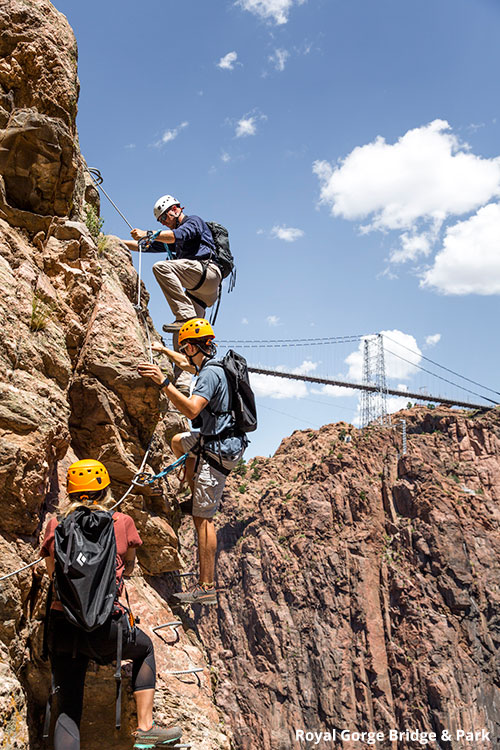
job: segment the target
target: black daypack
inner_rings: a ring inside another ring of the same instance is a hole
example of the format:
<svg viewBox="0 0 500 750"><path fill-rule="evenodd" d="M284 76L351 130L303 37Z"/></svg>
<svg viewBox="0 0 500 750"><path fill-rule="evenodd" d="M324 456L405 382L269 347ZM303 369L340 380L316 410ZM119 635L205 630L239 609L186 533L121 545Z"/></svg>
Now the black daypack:
<svg viewBox="0 0 500 750"><path fill-rule="evenodd" d="M112 514L106 511L92 510L87 507L79 507L56 526L54 534L54 555L55 561L54 582L55 590L69 622L89 633L105 623L110 616L117 596L116 567L116 541Z"/></svg>
<svg viewBox="0 0 500 750"><path fill-rule="evenodd" d="M233 350L229 350L221 361L209 360L204 366L217 366L222 367L226 375L230 391L230 410L233 416L236 429L242 434L257 430L257 414L254 394L250 384L247 363L245 358Z"/></svg>
<svg viewBox="0 0 500 750"><path fill-rule="evenodd" d="M234 287L235 267L234 258L230 249L228 230L223 226L215 222L206 222L212 234L215 247L215 261L220 267L223 279L227 278L230 274L233 274L233 282L230 288Z"/></svg>

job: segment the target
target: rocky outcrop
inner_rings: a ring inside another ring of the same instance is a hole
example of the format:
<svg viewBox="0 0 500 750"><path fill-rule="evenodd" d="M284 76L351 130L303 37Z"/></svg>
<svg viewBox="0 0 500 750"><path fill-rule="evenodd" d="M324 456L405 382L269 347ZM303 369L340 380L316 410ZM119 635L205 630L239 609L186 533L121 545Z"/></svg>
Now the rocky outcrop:
<svg viewBox="0 0 500 750"><path fill-rule="evenodd" d="M399 414L408 424L408 454L400 457L401 437L394 427L361 432L345 424L324 426L319 432L298 432L283 442L274 458L255 460L229 480L219 532L218 579L221 590L219 611L196 621L217 676L216 699L233 731L237 748L265 750L342 746L331 742L296 742L295 730L325 731L333 729L384 731L386 739L375 746L381 748L409 748L417 745L408 739L389 742L389 729L432 731L488 731L491 742L476 740L473 748L489 748L500 735L499 621L500 528L500 411L473 416L447 409L418 408ZM470 742L456 738L442 747L471 748Z"/></svg>
<svg viewBox="0 0 500 750"><path fill-rule="evenodd" d="M76 216L81 210L85 187L75 125L79 87L77 75L77 46L71 29L65 17L48 2L29 2L25 0L6 0L0 7L0 138L0 216L12 225L34 231L47 230L54 216Z"/></svg>
<svg viewBox="0 0 500 750"><path fill-rule="evenodd" d="M147 311L148 292L142 288L142 308L137 309L137 278L129 251L114 237L97 236L98 197L85 174L75 126L78 91L76 42L65 18L46 0L8 0L0 6L0 234L0 326L0 490L3 504L0 525L0 578L36 560L44 525L65 500L65 472L76 458L95 457L104 461L110 473L115 499L123 497L149 448L146 470L159 470L172 461L170 438L187 424L153 383L137 376L137 363L149 359L148 338L159 340ZM40 747L44 708L50 685L49 665L41 659L42 625L47 582L43 563L0 581L0 747L36 750ZM201 645L188 619L177 635L169 628L154 636L158 668L157 717L166 722L180 721L193 748L229 749L229 738L219 725L219 716L213 701L211 676ZM135 488L126 496L120 509L133 515L144 543L138 554L139 568L128 588L142 627L151 635L153 626L176 620L167 603L167 593L180 586L173 572L184 567L177 536L179 515L174 502L176 479L165 491ZM114 732L114 682L112 668L100 667L88 672L82 747L98 750L104 745L131 749L135 717L132 696L125 692L121 733ZM195 666L202 671L187 676L170 673Z"/></svg>

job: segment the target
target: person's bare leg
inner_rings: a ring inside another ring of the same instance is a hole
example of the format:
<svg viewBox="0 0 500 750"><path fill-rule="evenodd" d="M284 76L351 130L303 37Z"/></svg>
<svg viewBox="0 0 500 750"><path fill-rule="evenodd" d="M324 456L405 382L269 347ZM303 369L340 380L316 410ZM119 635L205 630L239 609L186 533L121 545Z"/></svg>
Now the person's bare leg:
<svg viewBox="0 0 500 750"><path fill-rule="evenodd" d="M151 689L140 690L133 693L136 704L137 720L138 728L144 731L150 730L153 724L153 704L155 691L152 687Z"/></svg>
<svg viewBox="0 0 500 750"><path fill-rule="evenodd" d="M212 519L206 519L199 517L193 516L193 520L195 525L198 537L198 547L200 570L200 583L213 585L214 581L216 551L217 547L217 538L214 523Z"/></svg>

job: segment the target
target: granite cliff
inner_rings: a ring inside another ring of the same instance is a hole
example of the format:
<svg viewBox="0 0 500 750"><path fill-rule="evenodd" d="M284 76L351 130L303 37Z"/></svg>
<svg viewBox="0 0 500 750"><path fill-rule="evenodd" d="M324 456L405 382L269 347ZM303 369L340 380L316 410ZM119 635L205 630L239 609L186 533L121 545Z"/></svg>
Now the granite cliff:
<svg viewBox="0 0 500 750"><path fill-rule="evenodd" d="M137 276L128 250L115 238L99 235L99 197L89 177L79 148L75 122L78 94L76 41L66 19L46 0L9 0L0 6L0 265L2 338L0 345L0 487L1 491L0 578L37 559L43 525L64 500L65 470L77 457L98 457L108 466L116 500L127 490L151 440L148 467L159 470L172 461L169 438L186 425L183 418L172 410L154 385L137 376L136 364L148 358L146 325L158 340L147 312L148 293L142 289L142 309L137 312ZM47 580L42 564L0 582L0 748L40 748L44 706L50 685L48 664L41 660L42 623ZM156 708L161 722L181 721L192 747L230 748L213 701L211 675L200 644L187 623L177 636L168 628L155 637L159 678ZM144 630L176 619L159 591L162 575L180 581L170 573L183 567L176 531L180 520L169 489L165 496L149 491L129 493L120 508L134 517L144 543L139 554L139 569L127 588ZM116 748L131 748L134 717L132 696L125 695L121 733L113 728L114 682L111 669L101 667L88 675L82 745L90 750L101 748L104 741ZM176 676L169 673L194 667L201 668L197 674Z"/></svg>
<svg viewBox="0 0 500 750"><path fill-rule="evenodd" d="M294 434L284 441L273 458L255 460L229 482L219 540L218 575L222 592L218 612L196 621L218 678L215 695L240 749L281 750L296 748L362 747L361 743L297 742L295 730L381 731L386 738L375 746L382 748L413 748L420 745L406 737L389 742L389 730L436 732L450 731L455 740L431 746L451 748L491 748L500 736L500 692L498 648L500 643L500 413L497 409L475 416L445 408L428 409L421 407L398 414L408 425L408 454L401 456L401 435L396 428L373 428L363 432L343 423ZM458 731L489 734L490 741L467 741Z"/></svg>
<svg viewBox="0 0 500 750"><path fill-rule="evenodd" d="M143 629L182 618L177 637L167 629L154 636L158 663L157 709L160 721L181 721L193 750L287 750L291 748L362 747L355 743L296 741L295 730L485 730L495 742L500 735L499 648L500 411L473 414L442 408L415 408L402 414L408 424L408 454L401 456L400 435L392 428L359 431L344 423L292 434L272 458L255 459L230 478L219 520L219 607L185 613L169 609L168 597L180 584L173 571L190 567L194 539L188 520L182 524L175 503L176 479L153 490L130 492L122 506L134 518L145 543L139 554L139 568L128 588ZM86 172L75 128L78 92L76 43L66 20L47 0L7 0L0 6L0 320L4 331L0 345L0 578L37 558L42 528L64 499L64 471L75 458L93 456L106 462L117 499L126 491L150 443L149 466L156 471L171 461L169 438L186 424L156 388L137 376L136 364L147 356L146 327L157 338L147 311L147 291L142 289L142 309L137 311L137 276L126 248L115 238L99 235L99 197ZM44 705L49 689L49 666L41 660L42 623L47 579L40 564L0 582L0 748L40 748ZM132 747L133 708L130 694L125 695L121 733L113 729L114 683L112 669L100 667L88 672L82 748ZM492 743L454 740L439 747L488 749ZM411 739L378 741L379 749L416 747ZM194 667L203 671L177 677L169 673Z"/></svg>

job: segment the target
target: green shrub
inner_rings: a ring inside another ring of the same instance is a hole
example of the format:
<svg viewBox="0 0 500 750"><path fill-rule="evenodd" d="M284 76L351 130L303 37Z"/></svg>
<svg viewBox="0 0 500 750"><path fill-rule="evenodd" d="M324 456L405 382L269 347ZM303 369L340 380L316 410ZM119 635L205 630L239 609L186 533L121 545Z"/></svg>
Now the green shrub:
<svg viewBox="0 0 500 750"><path fill-rule="evenodd" d="M98 243L101 232L102 227L105 221L99 217L94 207L90 204L86 203L84 208L85 214L85 222L90 234L96 243Z"/></svg>
<svg viewBox="0 0 500 750"><path fill-rule="evenodd" d="M245 476L247 472L247 466L244 458L243 457L238 460L238 461L236 465L233 470L233 472L237 475L241 477Z"/></svg>

